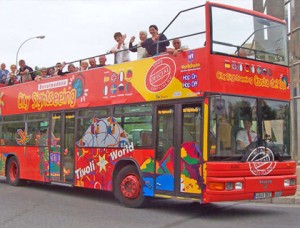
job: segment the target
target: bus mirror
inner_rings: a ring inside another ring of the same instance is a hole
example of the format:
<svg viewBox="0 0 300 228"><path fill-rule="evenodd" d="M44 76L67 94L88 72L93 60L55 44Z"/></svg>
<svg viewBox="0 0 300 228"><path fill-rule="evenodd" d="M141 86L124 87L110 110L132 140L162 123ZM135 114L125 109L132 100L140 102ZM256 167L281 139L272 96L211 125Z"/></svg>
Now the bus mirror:
<svg viewBox="0 0 300 228"><path fill-rule="evenodd" d="M214 105L214 112L218 115L226 114L225 113L225 100L221 98L217 98L216 100L215 98Z"/></svg>

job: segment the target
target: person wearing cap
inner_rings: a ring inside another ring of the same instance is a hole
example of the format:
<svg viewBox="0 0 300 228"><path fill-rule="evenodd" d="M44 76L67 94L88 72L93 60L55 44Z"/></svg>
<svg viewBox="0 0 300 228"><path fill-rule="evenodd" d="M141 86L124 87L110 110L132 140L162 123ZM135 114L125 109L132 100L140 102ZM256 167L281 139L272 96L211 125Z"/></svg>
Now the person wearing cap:
<svg viewBox="0 0 300 228"><path fill-rule="evenodd" d="M243 119L244 129L239 130L236 137L237 147L238 150L242 150L244 149L253 142L254 142L257 136L257 135L252 129L251 131L252 124L252 120L250 119Z"/></svg>
<svg viewBox="0 0 300 228"><path fill-rule="evenodd" d="M150 33L152 37L147 39L141 43L141 46L145 48L146 49L148 54L151 56L159 55L161 53L166 52L166 47L170 45L170 43L167 39L167 37L163 34L158 34L158 27L155 25L150 25L149 28L149 33ZM158 51L157 48L157 44L158 46Z"/></svg>

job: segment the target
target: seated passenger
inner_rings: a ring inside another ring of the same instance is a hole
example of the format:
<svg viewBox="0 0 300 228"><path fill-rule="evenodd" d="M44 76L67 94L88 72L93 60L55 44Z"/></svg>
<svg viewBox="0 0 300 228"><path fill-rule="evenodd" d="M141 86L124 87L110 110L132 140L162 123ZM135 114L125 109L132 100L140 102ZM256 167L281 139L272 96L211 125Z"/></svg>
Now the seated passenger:
<svg viewBox="0 0 300 228"><path fill-rule="evenodd" d="M189 49L188 48L187 46L182 46L181 44L181 40L179 39L174 39L172 42L172 44L174 48L167 48L167 52L174 55L175 56L177 56L178 52L181 52Z"/></svg>
<svg viewBox="0 0 300 228"><path fill-rule="evenodd" d="M49 75L49 77L53 77L55 72L55 69L53 67L49 67L47 71L47 75Z"/></svg>
<svg viewBox="0 0 300 228"><path fill-rule="evenodd" d="M140 59L148 57L148 53L147 53L146 49L141 46L141 43L147 39L147 32L145 31L140 31L139 35L140 41L140 42L136 43L138 44L133 46L133 43L135 39L135 36L132 36L129 43L129 47L131 52L137 52L137 59Z"/></svg>
<svg viewBox="0 0 300 228"><path fill-rule="evenodd" d="M90 69L97 68L98 66L96 63L96 62L95 58L91 58L87 61L89 61L89 65L91 65L87 68Z"/></svg>
<svg viewBox="0 0 300 228"><path fill-rule="evenodd" d="M99 55L99 63L98 67L102 67L107 65L106 62L107 60L105 55L101 55L100 57Z"/></svg>
<svg viewBox="0 0 300 228"><path fill-rule="evenodd" d="M89 65L87 61L81 61L80 66L80 71L84 71L88 69Z"/></svg>
<svg viewBox="0 0 300 228"><path fill-rule="evenodd" d="M11 71L8 74L8 79L6 83L8 84L6 85L13 85L19 83L19 71L17 70L17 66L13 64L13 65L10 66Z"/></svg>
<svg viewBox="0 0 300 228"><path fill-rule="evenodd" d="M252 124L252 120L248 119L244 119L246 120L243 120L244 125L244 129L238 131L236 138L237 145L237 149L240 150L244 149L249 145L256 139L257 135L254 131L251 130Z"/></svg>
<svg viewBox="0 0 300 228"><path fill-rule="evenodd" d="M166 52L166 47L170 45L170 43L167 39L167 37L163 34L158 34L158 29L156 25L150 25L149 28L149 33L150 33L152 37L147 39L143 42L141 44L142 47L146 48L147 51L150 56L154 56L164 52ZM163 41L158 44L158 52L157 49L157 41Z"/></svg>
<svg viewBox="0 0 300 228"><path fill-rule="evenodd" d="M129 48L128 47L125 42L126 36L126 34L122 35L120 32L116 32L114 35L114 38L117 43L110 51L111 54L112 52L115 56L115 58L114 63L118 64L119 63L130 61L129 50L125 50Z"/></svg>
<svg viewBox="0 0 300 228"><path fill-rule="evenodd" d="M43 67L43 68L40 69L41 75L37 75L35 78L35 81L39 81L43 79L48 78L51 76L47 75L47 69Z"/></svg>

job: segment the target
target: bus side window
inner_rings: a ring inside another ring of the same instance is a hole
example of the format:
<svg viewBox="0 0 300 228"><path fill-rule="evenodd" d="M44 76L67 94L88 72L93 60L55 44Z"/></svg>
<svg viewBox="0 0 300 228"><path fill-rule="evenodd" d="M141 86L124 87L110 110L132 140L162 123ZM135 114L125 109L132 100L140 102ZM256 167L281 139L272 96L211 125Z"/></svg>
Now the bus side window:
<svg viewBox="0 0 300 228"><path fill-rule="evenodd" d="M141 146L149 147L152 146L153 140L152 131L142 131L140 132Z"/></svg>

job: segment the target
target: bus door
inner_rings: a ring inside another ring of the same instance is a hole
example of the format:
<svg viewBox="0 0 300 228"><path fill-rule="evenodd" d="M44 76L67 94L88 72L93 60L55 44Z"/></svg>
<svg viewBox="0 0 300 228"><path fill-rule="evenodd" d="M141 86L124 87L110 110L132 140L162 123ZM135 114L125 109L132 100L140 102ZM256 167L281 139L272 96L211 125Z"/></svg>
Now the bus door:
<svg viewBox="0 0 300 228"><path fill-rule="evenodd" d="M201 131L202 117L202 103L194 104L178 104L163 106L158 106L157 111L157 126L156 161L155 188L156 194L178 195L183 196L189 194L200 194L203 188L202 169L203 157L200 148L200 140L202 136Z"/></svg>
<svg viewBox="0 0 300 228"><path fill-rule="evenodd" d="M50 180L53 182L62 182L70 184L73 184L74 180L74 174L75 142L75 112L66 112L64 113L56 113L52 114L51 130L50 141Z"/></svg>

